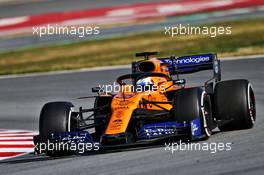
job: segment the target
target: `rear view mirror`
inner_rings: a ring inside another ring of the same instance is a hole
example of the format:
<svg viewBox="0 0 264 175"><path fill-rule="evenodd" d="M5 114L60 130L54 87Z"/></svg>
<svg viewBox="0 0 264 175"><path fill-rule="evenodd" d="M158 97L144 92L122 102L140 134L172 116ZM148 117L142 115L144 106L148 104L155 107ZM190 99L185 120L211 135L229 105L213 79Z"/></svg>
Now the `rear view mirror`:
<svg viewBox="0 0 264 175"><path fill-rule="evenodd" d="M99 87L93 87L92 90L93 93L98 93L99 92L101 88Z"/></svg>
<svg viewBox="0 0 264 175"><path fill-rule="evenodd" d="M186 84L186 80L184 79L176 79L178 80L173 80L174 84L181 85L182 85Z"/></svg>

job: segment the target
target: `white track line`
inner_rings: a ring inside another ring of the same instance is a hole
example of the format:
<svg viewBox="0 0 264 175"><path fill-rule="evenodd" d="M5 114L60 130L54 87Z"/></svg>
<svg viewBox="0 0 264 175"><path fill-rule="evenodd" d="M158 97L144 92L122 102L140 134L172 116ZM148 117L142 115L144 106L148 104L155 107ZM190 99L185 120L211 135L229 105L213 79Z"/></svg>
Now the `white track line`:
<svg viewBox="0 0 264 175"><path fill-rule="evenodd" d="M33 139L33 137L0 137L0 141L3 140L24 140Z"/></svg>
<svg viewBox="0 0 264 175"><path fill-rule="evenodd" d="M27 132L34 133L35 132L36 134L36 131L25 130L13 129L0 129L0 133L16 133L14 132L18 133Z"/></svg>
<svg viewBox="0 0 264 175"><path fill-rule="evenodd" d="M33 147L31 148L0 148L0 153L3 152L24 152L22 153L26 152L30 152L34 151Z"/></svg>
<svg viewBox="0 0 264 175"><path fill-rule="evenodd" d="M221 61L228 61L235 60L250 59L255 59L264 58L264 55L250 55L248 56L242 56L228 57L220 58Z"/></svg>
<svg viewBox="0 0 264 175"><path fill-rule="evenodd" d="M87 68L75 70L56 71L55 71L40 73L32 73L17 75L8 75L0 76L0 79L2 79L16 78L31 77L43 76L54 75L68 74L77 73L88 72L101 71L114 70L131 68L131 65L119 65L115 66L107 66L97 67ZM256 59L260 58L264 58L264 55L250 55L248 56L240 56L230 57L218 58L222 61L240 60L245 59L252 59L256 58Z"/></svg>
<svg viewBox="0 0 264 175"><path fill-rule="evenodd" d="M6 136L28 136L37 135L37 133L26 133L22 134L16 133L18 134L0 134L0 137L4 136L8 137Z"/></svg>
<svg viewBox="0 0 264 175"><path fill-rule="evenodd" d="M4 141L0 141L0 145L32 145L33 143L33 141L22 141L18 142Z"/></svg>
<svg viewBox="0 0 264 175"><path fill-rule="evenodd" d="M28 77L33 77L44 76L53 75L70 74L74 73L89 72L98 71L115 70L122 69L131 68L131 65L119 65L115 66L109 66L97 67L87 68L75 70L56 71L55 71L40 73L32 73L17 75L8 75L0 76L0 79L19 78Z"/></svg>
<svg viewBox="0 0 264 175"><path fill-rule="evenodd" d="M16 130L4 130L0 129L0 160L2 160L12 158L26 154L27 154L34 151L33 139L33 135L35 135L38 133L34 131Z"/></svg>

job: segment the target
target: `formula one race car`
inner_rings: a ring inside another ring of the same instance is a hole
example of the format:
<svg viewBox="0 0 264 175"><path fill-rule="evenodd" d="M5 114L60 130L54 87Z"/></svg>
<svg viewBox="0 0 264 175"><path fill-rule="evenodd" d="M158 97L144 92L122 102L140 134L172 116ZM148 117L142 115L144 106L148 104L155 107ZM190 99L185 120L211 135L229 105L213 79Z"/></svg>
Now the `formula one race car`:
<svg viewBox="0 0 264 175"><path fill-rule="evenodd" d="M226 131L252 128L256 119L256 113L254 93L251 85L248 80L241 79L221 81L220 61L217 58L217 54L205 54L177 57L172 56L164 58L156 58L157 52L144 52L135 54L138 57L144 57L143 60L132 63L132 73L120 76L116 81L121 88L119 92L114 94L106 92L99 87L92 88L92 92L97 93L95 97L94 108L74 110L73 104L69 102L52 102L45 104L41 111L39 123L39 135L34 137L35 149L38 154L40 152L38 148L41 143L63 143L67 144L78 143L98 143L99 149L112 148L129 145L148 144L170 138L184 137L190 140L202 140L207 139L212 135L212 130L217 127L222 131ZM179 77L182 74L193 73L209 69L213 70L213 77L200 86L194 87L190 87L186 86L186 80ZM63 155L66 151L49 150L44 146L44 152L51 156ZM92 127L95 131L92 133L88 132Z"/></svg>

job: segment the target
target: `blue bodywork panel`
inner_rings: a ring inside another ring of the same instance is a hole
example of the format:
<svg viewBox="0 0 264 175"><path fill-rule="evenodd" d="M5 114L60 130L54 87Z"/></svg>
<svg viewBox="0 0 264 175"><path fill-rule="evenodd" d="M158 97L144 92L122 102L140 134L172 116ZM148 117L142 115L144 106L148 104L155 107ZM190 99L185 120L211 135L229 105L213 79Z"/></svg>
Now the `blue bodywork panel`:
<svg viewBox="0 0 264 175"><path fill-rule="evenodd" d="M92 143L94 142L92 137L88 131L80 131L78 132L69 132L55 133L51 135L51 140L58 142L69 143Z"/></svg>
<svg viewBox="0 0 264 175"><path fill-rule="evenodd" d="M161 122L163 123L148 124L144 125L140 130L138 133L138 137L141 139L150 139L160 137L162 136L173 135L177 134L178 130L178 129L183 128L188 126L188 124L187 123L171 122Z"/></svg>
<svg viewBox="0 0 264 175"><path fill-rule="evenodd" d="M214 54L199 54L201 55L184 56L176 58L178 59L166 58L162 58L160 59L162 62L167 64L169 68L169 72L173 73L177 72L179 74L191 73L200 71L205 70L214 69L214 64L216 59L216 55Z"/></svg>
<svg viewBox="0 0 264 175"><path fill-rule="evenodd" d="M198 139L202 137L204 133L202 131L202 123L200 119L198 118L197 118L191 121L191 130L192 138L194 139Z"/></svg>
<svg viewBox="0 0 264 175"><path fill-rule="evenodd" d="M138 135L139 139L150 139L167 136L173 135L171 136L184 135L188 135L192 137L193 139L197 139L203 137L204 134L202 128L202 123L198 117L190 122L166 122L150 124L143 125L143 127L139 130Z"/></svg>

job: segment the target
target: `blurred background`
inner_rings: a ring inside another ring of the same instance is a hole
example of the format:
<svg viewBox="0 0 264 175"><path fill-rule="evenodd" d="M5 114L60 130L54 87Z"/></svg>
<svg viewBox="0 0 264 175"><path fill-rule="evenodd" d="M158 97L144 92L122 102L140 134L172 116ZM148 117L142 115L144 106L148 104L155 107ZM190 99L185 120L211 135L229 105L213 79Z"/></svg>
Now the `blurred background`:
<svg viewBox="0 0 264 175"><path fill-rule="evenodd" d="M149 50L157 50L163 53L179 55L186 54L208 52L217 52L221 57L229 56L233 56L263 54L264 25L263 27L264 5L264 0L145 0L141 1L115 0L100 1L84 0L0 0L0 75L25 73L75 69L99 66L104 66L126 64L132 60L135 52ZM209 36L177 36L172 38L164 34L166 26L176 26L180 24L185 25L219 26L232 27L232 35L219 36L212 38ZM69 35L57 34L40 36L35 33L33 28L49 25L56 26L78 27L83 26L99 27L100 33L96 35L92 34L81 37L77 35Z"/></svg>

